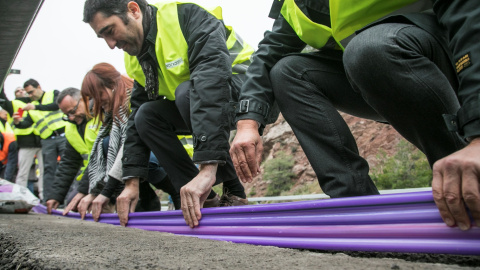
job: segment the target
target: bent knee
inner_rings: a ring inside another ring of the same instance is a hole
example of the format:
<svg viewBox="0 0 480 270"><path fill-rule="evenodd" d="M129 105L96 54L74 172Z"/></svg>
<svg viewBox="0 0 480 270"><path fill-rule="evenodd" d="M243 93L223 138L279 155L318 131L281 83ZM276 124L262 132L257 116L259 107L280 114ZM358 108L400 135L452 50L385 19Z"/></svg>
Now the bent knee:
<svg viewBox="0 0 480 270"><path fill-rule="evenodd" d="M270 72L270 76L272 83L277 82L281 83L285 81L288 77L296 77L305 69L305 65L303 64L302 57L303 56L293 55L291 56L287 56L283 58L274 65Z"/></svg>
<svg viewBox="0 0 480 270"><path fill-rule="evenodd" d="M135 114L135 118L134 119L137 130L140 133L144 131L148 131L147 123L148 123L150 117L152 117L153 113L152 114L154 107L154 102L148 102L143 104L142 104Z"/></svg>
<svg viewBox="0 0 480 270"><path fill-rule="evenodd" d="M382 59L388 51L390 47L385 39L381 38L376 38L365 32L365 35L360 34L353 39L352 40L345 49L343 59L344 64L345 68L348 73L355 73L352 71L363 70L370 70L373 66L378 66Z"/></svg>

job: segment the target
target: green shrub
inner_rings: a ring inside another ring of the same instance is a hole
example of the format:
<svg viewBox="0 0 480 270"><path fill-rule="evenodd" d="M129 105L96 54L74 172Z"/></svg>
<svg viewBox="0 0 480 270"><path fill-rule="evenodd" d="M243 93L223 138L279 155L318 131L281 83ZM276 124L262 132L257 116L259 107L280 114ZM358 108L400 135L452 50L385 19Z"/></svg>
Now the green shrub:
<svg viewBox="0 0 480 270"><path fill-rule="evenodd" d="M426 187L431 187L432 172L428 162L424 154L414 146L405 140L401 140L398 145L398 151L394 156L388 157L385 152L382 152L377 156L381 161L377 167L371 169L371 177L379 190Z"/></svg>
<svg viewBox="0 0 480 270"><path fill-rule="evenodd" d="M294 165L294 161L293 157L286 155L283 151L278 152L276 157L265 162L263 179L270 182L267 188L266 196L277 196L283 191L290 190L293 184L292 178L296 175L291 171Z"/></svg>

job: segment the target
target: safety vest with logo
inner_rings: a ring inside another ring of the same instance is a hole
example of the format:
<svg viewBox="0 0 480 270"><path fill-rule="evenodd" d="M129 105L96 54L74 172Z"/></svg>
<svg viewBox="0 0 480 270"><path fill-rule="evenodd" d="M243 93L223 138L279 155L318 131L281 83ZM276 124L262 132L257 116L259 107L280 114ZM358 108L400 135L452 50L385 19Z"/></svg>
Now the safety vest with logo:
<svg viewBox="0 0 480 270"><path fill-rule="evenodd" d="M66 121L62 120L63 114L60 110L51 111L47 111L31 110L29 112L32 119L34 123L34 130L35 134L39 135L43 139L49 138L53 132L53 131L66 126ZM49 104L54 102L54 91L50 91L44 93L41 103L42 104ZM32 104L36 105L40 104L38 101L33 101Z"/></svg>
<svg viewBox="0 0 480 270"><path fill-rule="evenodd" d="M181 29L178 18L177 5L183 3L174 1L167 1L158 3L153 5L158 9L156 18L157 22L157 33L155 45L156 54L159 65L159 89L158 94L165 97L169 100L175 100L175 90L179 84L190 79L190 75L188 59L188 46ZM244 73L250 63L250 58L255 49L242 40L240 36L229 26L225 26L229 35L226 44L230 54L230 59L233 73ZM124 58L126 70L129 76L137 81L140 85L145 86L145 76L136 57L125 54ZM209 10L205 9L219 20L223 20L221 8L217 6L215 9Z"/></svg>
<svg viewBox="0 0 480 270"><path fill-rule="evenodd" d="M84 173L84 171L88 164L89 158L94 142L97 137L99 129L101 125L99 121L95 121L95 119L91 119L86 123L85 132L83 138L79 133L76 125L72 123L67 122L65 128L65 136L68 141L72 146L81 156L83 160L83 165L80 170L80 174L76 178L77 182L81 180Z"/></svg>
<svg viewBox="0 0 480 270"><path fill-rule="evenodd" d="M384 17L401 13L407 13L423 11L432 7L431 0L364 0L360 1L356 0L329 0L331 27L311 21L301 10L296 4L294 0L282 0L284 2L280 12L302 41L311 46L318 49L323 48L332 38L336 44L336 49L343 49L354 36L356 31L373 22Z"/></svg>
<svg viewBox="0 0 480 270"><path fill-rule="evenodd" d="M25 128L21 128L14 126L13 129L15 135L20 136L29 135L33 133L34 131L33 124L32 126ZM14 112L18 112L18 108L23 108L27 104L19 100L13 100L12 103L12 105ZM29 113L29 111L23 111L23 113L22 117L26 117Z"/></svg>
<svg viewBox="0 0 480 270"><path fill-rule="evenodd" d="M10 132L2 132L3 137L4 139L2 147L0 150L0 162L4 165L6 165L8 161L8 149L10 144L14 141L15 141L15 137L14 133Z"/></svg>

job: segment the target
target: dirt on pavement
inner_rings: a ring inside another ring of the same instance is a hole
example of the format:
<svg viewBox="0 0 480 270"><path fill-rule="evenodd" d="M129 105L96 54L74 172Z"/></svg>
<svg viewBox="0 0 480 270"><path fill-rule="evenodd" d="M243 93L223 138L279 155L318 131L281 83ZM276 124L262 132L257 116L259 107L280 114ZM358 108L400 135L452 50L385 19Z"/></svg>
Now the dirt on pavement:
<svg viewBox="0 0 480 270"><path fill-rule="evenodd" d="M259 246L201 239L110 225L61 217L30 213L31 214L0 214L0 269L263 269L433 269L480 269L480 256L454 256L419 254L415 255L353 252L347 253L327 253L263 246Z"/></svg>

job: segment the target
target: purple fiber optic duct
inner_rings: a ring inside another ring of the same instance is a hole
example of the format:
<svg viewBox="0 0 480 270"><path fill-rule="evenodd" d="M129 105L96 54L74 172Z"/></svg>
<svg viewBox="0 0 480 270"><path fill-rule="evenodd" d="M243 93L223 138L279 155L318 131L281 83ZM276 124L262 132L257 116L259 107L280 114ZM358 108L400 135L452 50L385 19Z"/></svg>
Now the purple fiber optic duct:
<svg viewBox="0 0 480 270"><path fill-rule="evenodd" d="M468 255L480 255L480 240L435 239L394 239L382 238L384 239L360 238L355 239L347 238L310 238L266 237L245 236L191 235L200 238L258 245L265 245L290 248L313 249L327 250L348 251L400 252L409 253L430 253L445 254Z"/></svg>
<svg viewBox="0 0 480 270"><path fill-rule="evenodd" d="M202 217L199 227L192 229L186 226L181 211L151 212L133 213L129 215L128 227L154 231L168 232L182 235L260 245L274 245L280 247L362 251L443 253L471 255L480 253L480 228L475 227L465 232L455 228L449 228L443 223L429 191L411 193L382 195L274 204L202 209ZM119 226L118 216L114 214L101 214L100 222ZM46 213L45 206L38 206L33 209L41 213ZM80 214L71 212L65 216L80 219ZM85 220L92 220L91 214L87 214ZM53 215L61 215L61 212L54 210Z"/></svg>
<svg viewBox="0 0 480 270"><path fill-rule="evenodd" d="M415 224L401 224L365 225L346 225L324 226L199 226L198 228L192 229L186 226L134 226L144 230L166 232L187 235L207 235L254 236L319 238L409 238L454 239L476 239L480 240L480 228L476 227L472 227L470 231L466 232L456 228L451 228L442 223L420 223Z"/></svg>
<svg viewBox="0 0 480 270"><path fill-rule="evenodd" d="M348 225L371 224L413 223L438 222L442 222L435 205L418 205L416 210L409 204L404 211L400 206L393 209L378 209L375 211L366 212L359 208L344 209L340 210L336 213L328 212L324 215L322 209L318 209L317 212L311 211L307 214L301 211L297 213L292 211L269 213L265 213L265 216L253 214L233 214L203 215L201 222L201 226L265 226L266 223L270 226L295 226L318 225ZM175 211L181 214L176 216L162 216L160 212L145 212L140 214L150 213L151 217L139 217L137 213L130 214L128 226L147 226L152 225L175 226L185 226L185 222L180 211ZM120 225L117 215L111 216L111 213L108 217L101 216L100 222L116 225ZM79 218L81 216L77 213L68 213L69 217ZM92 220L91 215L87 214L85 220Z"/></svg>

